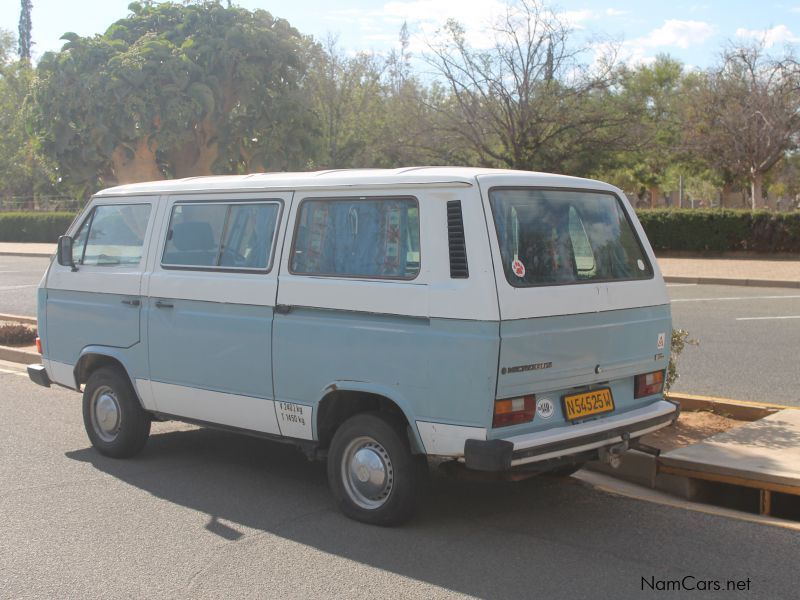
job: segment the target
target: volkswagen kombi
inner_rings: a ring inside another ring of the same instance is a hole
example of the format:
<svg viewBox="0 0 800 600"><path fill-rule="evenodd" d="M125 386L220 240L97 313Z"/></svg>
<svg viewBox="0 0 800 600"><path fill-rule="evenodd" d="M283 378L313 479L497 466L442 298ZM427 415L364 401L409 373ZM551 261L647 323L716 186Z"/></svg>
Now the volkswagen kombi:
<svg viewBox="0 0 800 600"><path fill-rule="evenodd" d="M514 473L571 473L587 460L618 455L644 435L674 422L679 409L662 395L671 331L670 304L656 260L633 210L621 190L602 182L541 173L465 168L420 167L391 170L356 170L198 178L125 185L98 192L62 238L37 295L43 364L28 367L32 381L83 390L83 418L90 442L100 453L119 458L135 456L145 445L152 420L181 420L295 443L312 457L326 459L331 491L344 514L377 525L398 523L411 516L426 457L460 462L466 469Z"/></svg>

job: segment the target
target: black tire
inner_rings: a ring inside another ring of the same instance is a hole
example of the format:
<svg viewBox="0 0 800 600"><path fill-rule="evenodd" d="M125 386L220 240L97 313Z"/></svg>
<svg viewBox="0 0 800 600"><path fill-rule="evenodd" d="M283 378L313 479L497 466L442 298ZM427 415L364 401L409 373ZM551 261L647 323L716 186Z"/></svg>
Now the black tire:
<svg viewBox="0 0 800 600"><path fill-rule="evenodd" d="M377 413L362 413L351 417L336 430L329 450L327 466L329 485L339 508L348 517L365 523L384 526L397 525L410 519L416 509L417 491L420 468L419 461L412 456L407 438L400 424L391 422ZM355 473L360 466L360 474Z"/></svg>
<svg viewBox="0 0 800 600"><path fill-rule="evenodd" d="M144 411L126 375L117 368L111 367L104 367L98 369L91 374L85 387L83 397L83 416L85 428L92 445L103 455L115 458L129 458L139 453L147 441L150 431L151 419L149 414Z"/></svg>

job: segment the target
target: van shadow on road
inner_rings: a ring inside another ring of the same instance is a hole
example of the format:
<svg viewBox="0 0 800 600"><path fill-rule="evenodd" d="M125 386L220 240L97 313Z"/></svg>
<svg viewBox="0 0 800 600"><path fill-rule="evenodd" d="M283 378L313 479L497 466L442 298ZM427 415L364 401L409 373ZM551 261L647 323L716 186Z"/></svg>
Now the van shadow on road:
<svg viewBox="0 0 800 600"><path fill-rule="evenodd" d="M84 463L168 502L208 514L206 529L233 543L250 533L239 528L267 532L338 556L455 591L481 597L507 598L560 596L615 597L641 593L641 576L740 578L773 572L792 572L797 533L715 517L607 495L574 479L560 480L541 478L521 483L485 484L459 482L435 476L416 518L406 526L392 529L367 526L348 520L337 511L327 486L324 464L310 462L292 446L207 429L154 434L139 458L123 461L108 459L90 448L68 452L66 457ZM754 553L740 542L763 532L771 536L770 552ZM764 575L760 591L781 594L781 584Z"/></svg>

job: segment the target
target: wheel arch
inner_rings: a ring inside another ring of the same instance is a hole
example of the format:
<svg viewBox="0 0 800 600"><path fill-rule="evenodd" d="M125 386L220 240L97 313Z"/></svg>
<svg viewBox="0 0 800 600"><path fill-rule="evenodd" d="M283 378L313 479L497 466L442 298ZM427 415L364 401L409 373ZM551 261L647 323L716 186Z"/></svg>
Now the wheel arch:
<svg viewBox="0 0 800 600"><path fill-rule="evenodd" d="M326 386L314 412L313 425L316 439L320 448L328 448L336 430L342 423L353 415L365 412L379 412L400 423L405 424L407 435L413 454L426 454L408 402L394 390L378 385L363 382L337 381Z"/></svg>
<svg viewBox="0 0 800 600"><path fill-rule="evenodd" d="M136 384L135 378L131 376L131 372L122 353L118 349L96 346L88 346L82 350L73 370L76 385L76 389L80 390L82 385L87 382L92 373L100 368L111 366L120 369L127 378L140 405L145 408L144 404Z"/></svg>

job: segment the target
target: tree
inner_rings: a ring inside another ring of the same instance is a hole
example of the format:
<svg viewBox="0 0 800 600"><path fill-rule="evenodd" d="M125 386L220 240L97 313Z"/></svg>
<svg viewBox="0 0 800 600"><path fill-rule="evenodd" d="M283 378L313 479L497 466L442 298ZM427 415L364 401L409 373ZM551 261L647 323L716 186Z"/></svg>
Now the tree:
<svg viewBox="0 0 800 600"><path fill-rule="evenodd" d="M732 47L724 53L722 64L696 80L686 105L684 137L687 147L708 164L722 171L728 171L735 176L745 177L750 181L752 209L765 206L762 188L765 175L792 150L800 147L800 67L790 52L782 59L769 58L764 52L763 44L756 45Z"/></svg>
<svg viewBox="0 0 800 600"><path fill-rule="evenodd" d="M214 0L183 5L174 3L131 3L131 15L113 24L103 35L85 38L69 33L64 36L66 43L59 53L45 53L39 64L35 96L38 113L35 122L47 152L59 161L64 176L76 185L94 189L103 185L159 178L263 170L280 170L304 166L309 140L311 113L301 89L310 43L283 19L276 19L264 10L248 11L237 7L227 8Z"/></svg>
<svg viewBox="0 0 800 600"><path fill-rule="evenodd" d="M364 53L348 58L337 46L335 38L329 37L317 54L307 82L307 90L313 100L313 107L320 126L318 165L327 168L376 167L376 155L386 112L382 80L383 67L374 55Z"/></svg>
<svg viewBox="0 0 800 600"><path fill-rule="evenodd" d="M43 158L39 152L36 140L27 129L28 97L33 77L33 73L27 61L11 59L16 40L10 32L0 30L0 195L30 198L40 193L50 193L55 174L51 164Z"/></svg>
<svg viewBox="0 0 800 600"><path fill-rule="evenodd" d="M521 0L518 5L509 6L504 17L493 31L494 45L486 51L471 48L464 29L452 19L431 46L428 61L442 77L448 91L443 103L435 108L441 115L441 129L472 149L482 165L578 173L586 173L622 144L625 138L624 125L631 118L616 108L613 90L613 57L598 60L592 69L579 62L583 50L570 45L570 29L536 0Z"/></svg>
<svg viewBox="0 0 800 600"><path fill-rule="evenodd" d="M18 52L20 60L30 63L31 58L32 40L32 21L31 14L33 6L31 0L21 0L21 8L19 24L19 43Z"/></svg>
<svg viewBox="0 0 800 600"><path fill-rule="evenodd" d="M624 149L617 154L612 179L624 179L630 185L649 193L650 206L656 206L661 190L670 175L668 171L681 159L680 152L681 142L680 105L684 76L682 63L665 55L661 55L651 64L641 65L631 68L623 65L620 70L620 93L627 108L626 113L632 116L628 125L628 141Z"/></svg>

